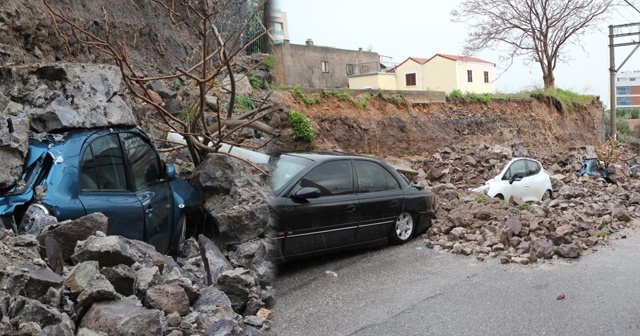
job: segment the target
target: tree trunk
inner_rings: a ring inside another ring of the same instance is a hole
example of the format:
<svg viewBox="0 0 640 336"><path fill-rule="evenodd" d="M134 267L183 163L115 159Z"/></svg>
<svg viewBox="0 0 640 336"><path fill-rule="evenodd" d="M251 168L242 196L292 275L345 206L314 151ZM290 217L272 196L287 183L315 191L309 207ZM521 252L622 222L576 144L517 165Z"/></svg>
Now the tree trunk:
<svg viewBox="0 0 640 336"><path fill-rule="evenodd" d="M548 70L550 71L544 73L543 75L544 89L551 89L555 88L555 78L552 70Z"/></svg>

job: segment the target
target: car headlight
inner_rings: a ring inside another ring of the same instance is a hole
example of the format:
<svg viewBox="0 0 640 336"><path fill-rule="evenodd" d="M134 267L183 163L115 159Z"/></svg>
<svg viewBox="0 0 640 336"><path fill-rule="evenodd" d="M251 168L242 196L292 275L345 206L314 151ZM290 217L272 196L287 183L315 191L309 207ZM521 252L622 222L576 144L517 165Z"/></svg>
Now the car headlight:
<svg viewBox="0 0 640 336"><path fill-rule="evenodd" d="M475 188L471 189L471 191L479 193L486 195L487 195L490 187L488 184L485 184L485 185Z"/></svg>
<svg viewBox="0 0 640 336"><path fill-rule="evenodd" d="M39 226L39 219L51 215L51 213L48 208L41 204L37 203L32 203L27 209L23 217L20 224L20 230L25 233L38 234L41 229Z"/></svg>

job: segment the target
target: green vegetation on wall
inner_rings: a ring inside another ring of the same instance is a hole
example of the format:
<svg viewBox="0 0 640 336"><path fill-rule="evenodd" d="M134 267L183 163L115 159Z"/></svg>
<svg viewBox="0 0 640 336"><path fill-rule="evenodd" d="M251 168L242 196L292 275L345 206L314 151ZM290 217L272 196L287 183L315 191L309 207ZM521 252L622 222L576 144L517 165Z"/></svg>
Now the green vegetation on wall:
<svg viewBox="0 0 640 336"><path fill-rule="evenodd" d="M315 136L311 123L311 120L306 116L300 112L295 110L290 110L289 113L288 120L292 128L293 128L295 137L309 142L314 140Z"/></svg>

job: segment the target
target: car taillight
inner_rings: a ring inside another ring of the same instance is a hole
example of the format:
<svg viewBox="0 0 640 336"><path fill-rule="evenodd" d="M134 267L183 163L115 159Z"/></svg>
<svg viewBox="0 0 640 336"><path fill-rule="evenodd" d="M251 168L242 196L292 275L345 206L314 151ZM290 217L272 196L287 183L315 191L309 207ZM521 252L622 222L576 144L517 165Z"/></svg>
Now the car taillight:
<svg viewBox="0 0 640 336"><path fill-rule="evenodd" d="M37 203L32 203L27 209L21 221L20 226L20 231L27 233L37 234L40 232L39 221L40 218L51 215L51 213L48 208L41 204Z"/></svg>
<svg viewBox="0 0 640 336"><path fill-rule="evenodd" d="M432 209L435 209L436 207L436 199L435 194L433 197L432 195L431 201Z"/></svg>

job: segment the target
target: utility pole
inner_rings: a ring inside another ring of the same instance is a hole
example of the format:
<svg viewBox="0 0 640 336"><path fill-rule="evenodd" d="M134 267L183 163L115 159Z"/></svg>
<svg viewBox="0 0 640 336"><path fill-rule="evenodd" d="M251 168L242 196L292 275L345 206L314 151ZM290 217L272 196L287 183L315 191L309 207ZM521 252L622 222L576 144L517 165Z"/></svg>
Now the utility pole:
<svg viewBox="0 0 640 336"><path fill-rule="evenodd" d="M630 24L614 25L609 25L609 42L610 64L609 70L610 74L610 114L611 130L609 135L611 139L616 139L617 135L616 116L616 88L615 84L616 78L616 73L621 69L640 46L640 23L628 23ZM619 67L616 68L615 63L615 47L622 47L625 46L636 46L629 54ZM639 37L638 41L633 40L615 44L615 38L629 38L635 36Z"/></svg>

